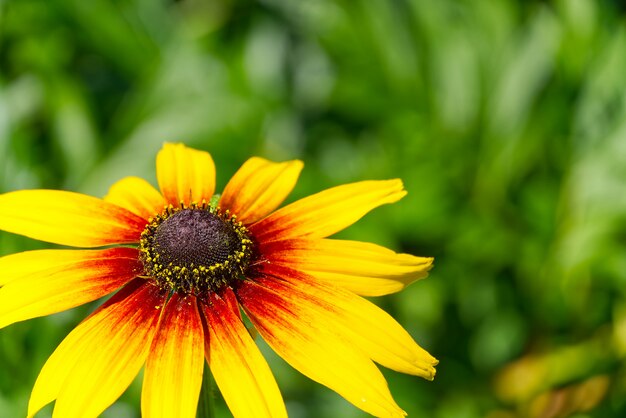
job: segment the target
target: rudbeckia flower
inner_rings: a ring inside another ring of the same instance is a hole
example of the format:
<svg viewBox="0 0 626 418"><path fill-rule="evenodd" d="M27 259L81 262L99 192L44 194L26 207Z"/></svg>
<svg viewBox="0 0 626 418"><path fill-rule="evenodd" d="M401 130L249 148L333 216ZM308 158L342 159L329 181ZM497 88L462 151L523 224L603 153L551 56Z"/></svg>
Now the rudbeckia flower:
<svg viewBox="0 0 626 418"><path fill-rule="evenodd" d="M138 177L127 177L114 184L104 199L66 191L22 190L0 195L0 229L51 243L84 249L55 249L28 251L0 258L0 328L16 322L59 312L117 292L63 339L43 367L35 383L28 406L29 417L54 400L54 418L96 418L118 398L145 366L140 407L144 418L195 418L205 358L231 414L238 418L286 417L287 412L276 382L247 327L247 320L274 351L298 371L331 389L362 410L379 417L400 417L406 414L393 400L386 382L375 363L400 372L433 379L436 362L393 318L363 297L394 293L427 274L433 259L397 253L374 244L326 238L355 222L375 207L400 200L405 194L401 180L365 181L331 188L277 209L295 185L303 164L297 160L278 163L251 157L235 174L220 195L215 195L215 166L209 154L177 144L165 144L157 157L157 176L160 192Z"/></svg>

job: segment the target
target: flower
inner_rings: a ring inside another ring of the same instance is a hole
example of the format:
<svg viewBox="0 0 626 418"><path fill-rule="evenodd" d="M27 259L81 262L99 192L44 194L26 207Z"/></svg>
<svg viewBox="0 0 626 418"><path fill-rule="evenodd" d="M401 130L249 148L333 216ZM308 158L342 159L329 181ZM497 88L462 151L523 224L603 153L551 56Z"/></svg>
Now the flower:
<svg viewBox="0 0 626 418"><path fill-rule="evenodd" d="M271 348L301 373L339 393L351 403L374 416L397 417L406 415L393 399L375 362L397 371L433 379L437 361L419 346L391 316L360 296L377 296L396 292L426 275L433 259L397 253L374 244L325 238L349 226L378 205L396 202L406 194L400 180L364 181L331 188L277 209L295 185L303 164L299 161L275 163L256 157L247 160L228 183L221 196L215 194L215 167L209 154L178 144L165 144L157 157L157 176L160 193L143 179L128 176L113 185L104 200L68 191L22 190L0 195L0 230L66 246L101 249L57 249L28 251L0 258L0 328L16 322L62 311L117 292L79 325L61 343L42 368L33 389L28 408L29 418L55 399L54 417L96 417L117 399L145 365L141 401L142 417L195 417L205 357L225 401L235 417L286 417L286 410L276 382L242 318L242 311Z"/></svg>

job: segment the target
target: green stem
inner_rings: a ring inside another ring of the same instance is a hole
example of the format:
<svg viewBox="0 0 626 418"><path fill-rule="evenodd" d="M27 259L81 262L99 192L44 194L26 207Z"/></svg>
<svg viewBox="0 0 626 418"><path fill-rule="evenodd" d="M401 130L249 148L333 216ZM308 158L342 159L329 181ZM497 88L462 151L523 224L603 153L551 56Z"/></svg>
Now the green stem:
<svg viewBox="0 0 626 418"><path fill-rule="evenodd" d="M213 381L211 373L209 368L205 365L203 376L198 409L197 418L216 418L214 403L214 392Z"/></svg>

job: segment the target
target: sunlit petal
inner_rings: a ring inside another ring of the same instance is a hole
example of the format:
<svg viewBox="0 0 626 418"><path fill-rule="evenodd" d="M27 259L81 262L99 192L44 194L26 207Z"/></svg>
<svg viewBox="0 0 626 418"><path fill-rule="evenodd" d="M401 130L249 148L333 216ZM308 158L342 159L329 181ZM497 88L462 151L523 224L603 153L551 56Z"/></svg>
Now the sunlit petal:
<svg viewBox="0 0 626 418"><path fill-rule="evenodd" d="M207 358L218 386L230 410L235 418L245 418L249 417L262 418L287 417L285 407L279 390L269 367L242 322L237 303L231 290L226 289L223 293L223 298L214 293L211 294L209 306L203 306L210 334L207 344Z"/></svg>
<svg viewBox="0 0 626 418"><path fill-rule="evenodd" d="M186 206L193 202L200 203L204 201L209 202L215 190L215 168L214 163L209 153L189 148L182 144L166 143L157 156L157 179L162 193L168 203L178 207L182 201Z"/></svg>
<svg viewBox="0 0 626 418"><path fill-rule="evenodd" d="M275 163L258 157L253 157L246 161L231 179L225 188L220 201L220 207L225 210L227 209L237 216L237 219L245 224L250 224L266 216L280 205L292 190L296 183L303 166L302 162L297 160L279 163Z"/></svg>
<svg viewBox="0 0 626 418"><path fill-rule="evenodd" d="M65 310L95 300L116 290L138 275L142 269L137 250L130 248L113 248L104 250L37 250L10 255L0 258L0 270L4 283L0 290L0 328L16 322Z"/></svg>
<svg viewBox="0 0 626 418"><path fill-rule="evenodd" d="M329 239L295 239L291 240L277 241L266 244L261 243L261 251L267 259L273 263L293 268L314 276L320 280L346 289L363 296L378 296L398 292L415 281L427 276L433 260L429 257L418 257L408 254L400 254L383 247L370 243Z"/></svg>
<svg viewBox="0 0 626 418"><path fill-rule="evenodd" d="M334 331L362 349L371 359L384 366L400 372L416 375L430 380L434 378L437 360L417 344L407 332L386 312L363 298L343 289L318 281L311 277L290 269L269 264L264 266L264 273L277 279L263 282L291 304L298 305L300 309L321 323L332 323Z"/></svg>
<svg viewBox="0 0 626 418"><path fill-rule="evenodd" d="M298 238L323 238L333 234L349 226L358 220L371 210L381 205L395 202L406 195L402 182L398 179L382 181L366 181L339 186L332 188L299 200L278 210L269 216L250 226L250 230L258 241L267 242L283 239Z"/></svg>
<svg viewBox="0 0 626 418"><path fill-rule="evenodd" d="M165 200L161 194L145 180L137 177L127 177L112 185L107 195L103 200L113 203L130 211L146 220L163 211L165 204Z"/></svg>
<svg viewBox="0 0 626 418"><path fill-rule="evenodd" d="M135 214L121 207L97 198L73 192L48 190L21 190L0 195L0 229L9 232L52 243L80 247L95 247L113 244L138 242L141 233L146 225L146 221Z"/></svg>
<svg viewBox="0 0 626 418"><path fill-rule="evenodd" d="M204 364L204 341L202 324L195 297L191 296L184 297L174 294L164 309L146 364L142 392L142 418L195 418Z"/></svg>
<svg viewBox="0 0 626 418"><path fill-rule="evenodd" d="M118 398L133 380L145 362L163 304L166 296L155 285L138 278L123 289L72 331L59 346L45 364L35 384L29 404L28 416L32 417L42 407L57 398L53 414L53 418L95 418Z"/></svg>
<svg viewBox="0 0 626 418"><path fill-rule="evenodd" d="M382 417L401 417L405 415L395 402L389 392L386 381L378 369L359 346L333 332L334 323L326 321L327 315L323 312L319 314L314 310L306 309L312 302L303 304L301 300L293 300L287 295L280 294L271 288L273 280L259 279L259 282L245 281L237 291L239 300L255 327L271 347L292 366L308 377L332 389L354 405L375 416Z"/></svg>

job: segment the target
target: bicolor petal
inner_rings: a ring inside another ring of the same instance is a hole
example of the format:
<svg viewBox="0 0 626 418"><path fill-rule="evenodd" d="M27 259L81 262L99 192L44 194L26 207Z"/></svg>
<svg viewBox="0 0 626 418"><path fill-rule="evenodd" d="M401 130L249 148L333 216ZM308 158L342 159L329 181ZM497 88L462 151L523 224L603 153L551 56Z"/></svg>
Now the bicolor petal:
<svg viewBox="0 0 626 418"><path fill-rule="evenodd" d="M253 157L246 161L230 180L226 186L220 200L220 206L223 210L227 210L236 215L238 220L248 225L266 216L274 210L282 203L292 190L296 183L303 166L302 162L297 160L279 163L275 163L259 157Z"/></svg>
<svg viewBox="0 0 626 418"><path fill-rule="evenodd" d="M406 415L397 405L391 395L384 377L362 349L357 345L331 331L325 316L314 309L304 309L301 301L293 301L271 288L272 280L260 279L256 281L244 281L237 291L238 299L250 319L265 341L287 362L303 374L335 391L357 407L375 416L382 417L402 417Z"/></svg>
<svg viewBox="0 0 626 418"><path fill-rule="evenodd" d="M269 216L250 226L250 231L258 241L267 242L284 239L303 238L324 238L344 229L358 220L371 210L381 205L396 202L407 194L400 179L382 181L364 181L335 187L299 200L278 210Z"/></svg>
<svg viewBox="0 0 626 418"><path fill-rule="evenodd" d="M260 250L271 263L289 267L309 274L320 280L343 288L364 296L379 296L397 292L419 279L426 278L434 260L430 257L418 257L408 254L400 254L378 245L363 242L328 239L315 240L309 239L292 239L260 244Z"/></svg>
<svg viewBox="0 0 626 418"><path fill-rule="evenodd" d="M29 402L28 417L34 416L43 406L56 399L53 418L95 418L118 398L133 380L146 360L149 349L166 296L158 287L142 279L136 279L125 287L74 329L63 341L47 361L37 379Z"/></svg>
<svg viewBox="0 0 626 418"><path fill-rule="evenodd" d="M175 293L165 307L147 360L143 382L141 403L142 418L195 418L198 400L201 386L204 362L204 340L202 324L195 296L182 297Z"/></svg>
<svg viewBox="0 0 626 418"><path fill-rule="evenodd" d="M199 204L204 201L209 202L215 190L215 168L214 163L209 153L189 148L182 144L166 143L157 156L157 180L162 193L167 203L177 207L182 203L187 206L194 202Z"/></svg>
<svg viewBox="0 0 626 418"><path fill-rule="evenodd" d="M0 328L21 321L58 312L90 302L115 291L141 273L142 267L138 259L137 249L121 247L102 250L36 250L11 255L0 258L0 270L2 274L0 293Z"/></svg>
<svg viewBox="0 0 626 418"><path fill-rule="evenodd" d="M290 269L266 263L263 268L263 273L275 279L263 281L265 285L271 288L291 305L298 305L301 312L307 312L310 317L316 316L319 323L332 323L334 332L361 348L372 360L388 368L404 373L416 375L430 380L434 378L437 360L415 342L399 323L383 310L363 298L343 289L316 280L312 277Z"/></svg>
<svg viewBox="0 0 626 418"><path fill-rule="evenodd" d="M119 206L91 196L65 191L43 190L21 190L0 195L0 229L9 232L48 242L78 247L95 247L116 244L137 242L146 225L146 221L135 214Z"/></svg>
<svg viewBox="0 0 626 418"><path fill-rule="evenodd" d="M235 418L245 418L254 416L256 418L273 418L288 417L285 408L280 392L268 365L242 322L237 302L231 290L226 287L221 296L216 293L210 293L209 305L202 305L210 334L206 348L207 359L218 386L230 410Z"/></svg>
<svg viewBox="0 0 626 418"><path fill-rule="evenodd" d="M161 213L166 205L165 200L161 194L151 185L144 179L137 177L127 177L113 184L110 189L104 200L122 207L139 216L147 221L156 214Z"/></svg>

